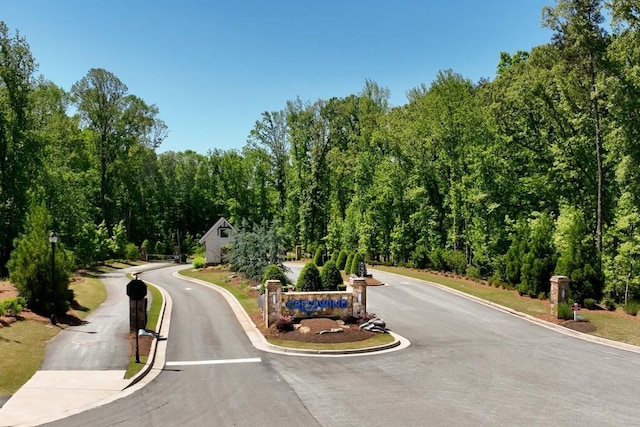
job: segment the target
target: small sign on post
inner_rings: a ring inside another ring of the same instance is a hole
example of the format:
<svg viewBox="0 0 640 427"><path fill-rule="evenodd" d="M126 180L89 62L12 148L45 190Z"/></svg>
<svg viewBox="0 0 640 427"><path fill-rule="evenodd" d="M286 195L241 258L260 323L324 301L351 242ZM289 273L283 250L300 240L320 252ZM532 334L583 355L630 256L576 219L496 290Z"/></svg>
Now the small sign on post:
<svg viewBox="0 0 640 427"><path fill-rule="evenodd" d="M134 301L135 305L134 311L135 311L134 317L135 331L139 330L138 307L138 301L143 300L146 296L147 292L147 288L145 283L137 278L137 275L135 275L135 279L131 280L127 285L126 292L130 299ZM139 346L138 333L135 334L136 344L136 363L140 363L139 350Z"/></svg>
<svg viewBox="0 0 640 427"><path fill-rule="evenodd" d="M575 302L572 306L573 315L574 319L572 320L577 321L578 319L578 310L579 312L581 308L580 304L576 303Z"/></svg>

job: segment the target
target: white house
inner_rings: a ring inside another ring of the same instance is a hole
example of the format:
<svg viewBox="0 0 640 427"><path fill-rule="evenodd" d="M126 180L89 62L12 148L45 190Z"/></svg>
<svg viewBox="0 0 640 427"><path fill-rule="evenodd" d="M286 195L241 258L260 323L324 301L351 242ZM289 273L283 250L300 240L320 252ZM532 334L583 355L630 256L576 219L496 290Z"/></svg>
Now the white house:
<svg viewBox="0 0 640 427"><path fill-rule="evenodd" d="M222 263L223 247L234 240L231 236L231 232L235 230L227 220L222 216L203 236L199 241L200 244L205 244L205 260L206 264L218 264Z"/></svg>

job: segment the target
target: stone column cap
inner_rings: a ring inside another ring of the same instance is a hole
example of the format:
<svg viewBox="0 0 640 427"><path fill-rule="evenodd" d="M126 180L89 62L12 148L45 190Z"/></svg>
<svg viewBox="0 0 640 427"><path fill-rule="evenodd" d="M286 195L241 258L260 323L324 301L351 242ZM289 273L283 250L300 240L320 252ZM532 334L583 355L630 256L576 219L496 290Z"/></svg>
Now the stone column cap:
<svg viewBox="0 0 640 427"><path fill-rule="evenodd" d="M551 280L554 281L565 280L569 280L569 277L562 275L555 275L551 277Z"/></svg>

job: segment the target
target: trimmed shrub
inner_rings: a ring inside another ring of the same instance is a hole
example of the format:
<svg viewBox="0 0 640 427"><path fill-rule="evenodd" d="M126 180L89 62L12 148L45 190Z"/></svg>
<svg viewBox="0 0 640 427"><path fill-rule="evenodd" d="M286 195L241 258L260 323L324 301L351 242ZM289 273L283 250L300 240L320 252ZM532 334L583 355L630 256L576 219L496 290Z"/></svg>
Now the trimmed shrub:
<svg viewBox="0 0 640 427"><path fill-rule="evenodd" d="M322 267L324 264L324 253L325 249L323 245L319 245L315 252L314 261L317 267Z"/></svg>
<svg viewBox="0 0 640 427"><path fill-rule="evenodd" d="M364 258L362 254L358 253L356 253L353 258L350 273L353 274L357 275L358 273L358 267L360 262L364 262Z"/></svg>
<svg viewBox="0 0 640 427"><path fill-rule="evenodd" d="M585 308L591 310L593 310L597 308L595 299L591 298L586 298L584 301Z"/></svg>
<svg viewBox="0 0 640 427"><path fill-rule="evenodd" d="M428 248L424 245L418 245L412 253L411 256L411 261L417 268L422 269L429 267L429 260L430 260Z"/></svg>
<svg viewBox="0 0 640 427"><path fill-rule="evenodd" d="M345 250L341 250L336 261L336 267L340 270L344 270L348 255L346 251Z"/></svg>
<svg viewBox="0 0 640 427"><path fill-rule="evenodd" d="M351 268L354 255L354 253L349 253L346 259L345 264L343 269L346 275L347 273L347 275L351 274Z"/></svg>
<svg viewBox="0 0 640 427"><path fill-rule="evenodd" d="M265 284L267 280L276 280L280 281L284 288L290 283L288 278L284 272L277 264L271 264L266 267L261 280L260 291L263 294L265 290Z"/></svg>
<svg viewBox="0 0 640 427"><path fill-rule="evenodd" d="M436 248L430 252L429 257L429 262L431 268L437 271L444 271L446 268L444 257L443 250L439 248Z"/></svg>
<svg viewBox="0 0 640 427"><path fill-rule="evenodd" d="M335 265L335 262L330 260L323 267L321 273L321 279L324 290L330 291L334 291L338 290L338 286L343 283L342 275Z"/></svg>
<svg viewBox="0 0 640 427"><path fill-rule="evenodd" d="M0 302L0 316L8 315L13 316L17 316L23 309L26 305L26 300L22 297L15 297L13 298L9 298Z"/></svg>
<svg viewBox="0 0 640 427"><path fill-rule="evenodd" d="M128 260L138 260L140 257L140 253L138 248L135 244L131 243L127 243L126 247L125 248L125 258Z"/></svg>
<svg viewBox="0 0 640 427"><path fill-rule="evenodd" d="M607 310L610 311L614 311L616 308L616 304L614 300L611 296L606 296L605 298L604 296L602 303Z"/></svg>
<svg viewBox="0 0 640 427"><path fill-rule="evenodd" d="M566 303L562 302L558 304L557 311L557 318L559 319L568 320L573 319L573 311L570 305Z"/></svg>
<svg viewBox="0 0 640 427"><path fill-rule="evenodd" d="M196 269L201 269L205 267L206 263L205 259L202 257L197 257L193 259L192 264L195 270Z"/></svg>
<svg viewBox="0 0 640 427"><path fill-rule="evenodd" d="M466 269L466 276L467 276L474 279L482 279L482 276L480 272L480 268L476 266L472 265L468 265Z"/></svg>
<svg viewBox="0 0 640 427"><path fill-rule="evenodd" d="M458 274L465 274L467 267L467 261L464 252L456 250L444 251L444 259L446 266L446 270L454 272Z"/></svg>
<svg viewBox="0 0 640 427"><path fill-rule="evenodd" d="M339 255L339 251L335 250L335 252L334 250L330 259L332 261L335 263L337 262L337 259Z"/></svg>
<svg viewBox="0 0 640 427"><path fill-rule="evenodd" d="M309 261L304 267L301 272L296 285L296 290L300 292L307 292L322 291L322 282L320 277L320 273L315 263Z"/></svg>

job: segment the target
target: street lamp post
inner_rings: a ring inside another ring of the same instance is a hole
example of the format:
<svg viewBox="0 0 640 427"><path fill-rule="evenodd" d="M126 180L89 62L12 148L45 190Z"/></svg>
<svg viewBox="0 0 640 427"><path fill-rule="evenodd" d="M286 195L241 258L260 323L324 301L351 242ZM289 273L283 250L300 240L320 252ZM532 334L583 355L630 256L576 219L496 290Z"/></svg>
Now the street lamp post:
<svg viewBox="0 0 640 427"><path fill-rule="evenodd" d="M57 322L55 312L55 259L55 246L57 242L58 237L55 231L51 231L49 237L49 241L51 244L52 251L51 260L51 276L52 274L51 283L51 324L56 326Z"/></svg>

